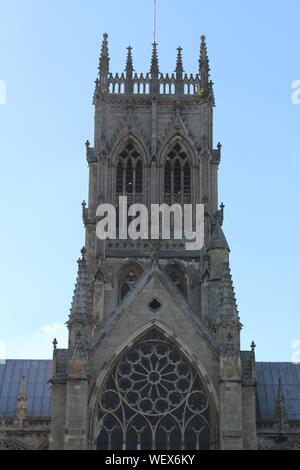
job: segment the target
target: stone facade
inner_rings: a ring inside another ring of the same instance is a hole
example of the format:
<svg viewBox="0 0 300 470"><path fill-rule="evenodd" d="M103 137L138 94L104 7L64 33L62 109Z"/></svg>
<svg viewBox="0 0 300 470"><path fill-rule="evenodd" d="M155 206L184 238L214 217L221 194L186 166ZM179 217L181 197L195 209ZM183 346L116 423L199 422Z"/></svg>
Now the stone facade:
<svg viewBox="0 0 300 470"><path fill-rule="evenodd" d="M255 365L254 352L249 353L250 378L243 382L240 343L241 326L229 266L229 248L222 229L225 207L218 204L218 170L221 158L221 145L213 147L213 109L215 104L205 38L201 40L199 70L197 76L186 76L183 71L182 52L179 47L175 74L171 76L160 74L157 47L153 45L150 74L138 76L133 71L132 51L129 47L125 74L114 76L109 72L108 35L104 36L94 98L95 112L95 145L86 144L90 175L88 205L83 202L83 217L86 229L86 244L79 262L79 273L69 323L70 338L68 351L54 350L53 409L50 449L134 448L172 446L175 434L170 423L182 433L181 442L176 444L182 448L240 449L257 447L255 413ZM149 241L114 240L100 241L96 234L97 220L96 211L100 203L118 204L119 195L127 195L130 204L143 203L148 207L152 204L205 204L205 247L200 251L186 251L183 240L153 242ZM170 355L155 357L160 345L168 341L182 362L169 376L163 392L163 376L150 371L144 373L150 382L148 391L139 390L137 377L143 385L142 368L152 367L142 349L138 353L138 363L130 362L131 352L139 341L152 346L152 361L157 361L156 369L163 360L171 372ZM194 435L190 443L173 414L180 413L181 400L190 416L191 428ZM202 384L189 397L190 373ZM108 378L115 367L114 384L108 385ZM127 416L119 429L120 409ZM182 391L174 382L177 373L181 379ZM187 378L179 374L185 362ZM114 398L120 408L113 411ZM99 416L99 407L103 413L102 421ZM131 426L130 419L139 423Z"/></svg>
<svg viewBox="0 0 300 470"><path fill-rule="evenodd" d="M230 250L223 231L224 205L219 206L218 189L218 171L221 160L221 143L214 147L213 130L213 112L215 104L205 37L201 39L198 75L189 76L184 73L182 51L179 47L175 74L160 74L157 45L153 44L150 74L137 76L133 68L132 51L129 47L125 73L112 75L109 68L108 36L104 35L94 97L95 113L95 144L85 143L89 170L89 201L83 203L83 219L86 230L86 243L78 263L78 276L69 321L69 344L66 350L59 349L54 341L51 431L48 444L51 450L122 449L257 449L255 344L249 351L241 351L240 340L241 325L229 265ZM183 240L138 241L126 240L99 241L96 234L98 205L104 203L117 204L120 195L127 195L130 204L144 203L149 209L151 204L205 204L205 247L199 251L187 251ZM22 421L27 414L21 399L18 413ZM261 442L270 438L261 433Z"/></svg>

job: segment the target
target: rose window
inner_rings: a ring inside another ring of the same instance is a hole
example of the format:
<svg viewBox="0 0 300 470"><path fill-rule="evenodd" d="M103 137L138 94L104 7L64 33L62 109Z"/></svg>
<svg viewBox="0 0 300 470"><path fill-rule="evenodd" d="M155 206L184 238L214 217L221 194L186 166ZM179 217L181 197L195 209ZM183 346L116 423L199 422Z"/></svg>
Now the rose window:
<svg viewBox="0 0 300 470"><path fill-rule="evenodd" d="M210 437L210 407L209 400L200 378L186 358L184 354L158 332L153 332L124 354L109 376L100 397L97 430L98 435L97 445L99 449L132 450L147 449L177 450L186 449L208 449Z"/></svg>

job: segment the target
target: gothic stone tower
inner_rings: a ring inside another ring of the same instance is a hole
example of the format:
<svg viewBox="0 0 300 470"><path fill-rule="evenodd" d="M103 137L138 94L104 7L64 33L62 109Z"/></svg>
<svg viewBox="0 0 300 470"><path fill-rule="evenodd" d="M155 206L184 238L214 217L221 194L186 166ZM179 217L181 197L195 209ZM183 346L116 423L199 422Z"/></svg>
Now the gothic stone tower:
<svg viewBox="0 0 300 470"><path fill-rule="evenodd" d="M94 98L95 112L95 136L93 148L88 141L86 146L89 169L89 202L83 204L83 218L86 230L86 243L79 261L79 270L69 321L69 346L67 350L58 349L55 340L52 386L52 425L50 449L163 449L255 449L257 444L255 402L255 351L244 352L240 350L240 334L241 328L229 265L229 248L223 232L224 206L218 203L218 170L221 158L221 145L213 146L213 109L215 104L205 37L201 40L199 72L196 76L184 74L181 48L179 47L175 74L169 75L160 73L157 46L153 44L150 74L137 75L133 69L132 51L129 47L125 73L113 75L109 69L108 37L105 33L103 42ZM102 202L117 205L121 195L128 197L129 204L144 203L148 208L152 203L205 204L205 247L200 251L186 251L184 240L162 240L158 243L142 240L113 240L101 241L96 237L97 208Z"/></svg>

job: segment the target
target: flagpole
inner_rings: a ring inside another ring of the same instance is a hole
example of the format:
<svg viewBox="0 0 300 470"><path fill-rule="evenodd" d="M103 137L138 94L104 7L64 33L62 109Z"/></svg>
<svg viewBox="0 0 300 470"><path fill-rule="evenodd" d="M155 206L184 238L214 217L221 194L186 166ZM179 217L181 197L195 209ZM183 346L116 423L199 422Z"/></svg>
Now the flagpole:
<svg viewBox="0 0 300 470"><path fill-rule="evenodd" d="M157 1L155 0L153 0L153 42L156 43L156 29L157 13Z"/></svg>

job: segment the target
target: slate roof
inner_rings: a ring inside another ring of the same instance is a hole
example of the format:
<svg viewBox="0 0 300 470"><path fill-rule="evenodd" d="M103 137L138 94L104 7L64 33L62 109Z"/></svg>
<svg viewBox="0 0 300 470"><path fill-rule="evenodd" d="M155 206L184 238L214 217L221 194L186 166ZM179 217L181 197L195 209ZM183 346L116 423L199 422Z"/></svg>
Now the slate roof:
<svg viewBox="0 0 300 470"><path fill-rule="evenodd" d="M278 388L280 377L282 382L282 388L285 400L287 416L288 420L300 420L300 364L297 365L292 363L256 363L257 389L257 416L258 420L267 421L278 421L278 417L276 415L276 402L278 394Z"/></svg>
<svg viewBox="0 0 300 470"><path fill-rule="evenodd" d="M26 379L28 404L28 413L29 417L51 417L51 391L48 382L52 375L52 360L8 360L4 363L0 363L0 416L12 417L16 416L16 404L23 375Z"/></svg>
<svg viewBox="0 0 300 470"><path fill-rule="evenodd" d="M30 417L51 417L51 392L50 387L47 382L52 377L52 360L8 360L3 365L0 361L0 416L3 415L10 417L16 416L16 405L22 378L25 375L27 384L27 393ZM296 365L291 363L256 363L257 387L257 419L263 421L277 421L276 410L276 402L278 391L279 380L281 377L283 392L285 397L287 416L288 420L300 420L300 364Z"/></svg>

